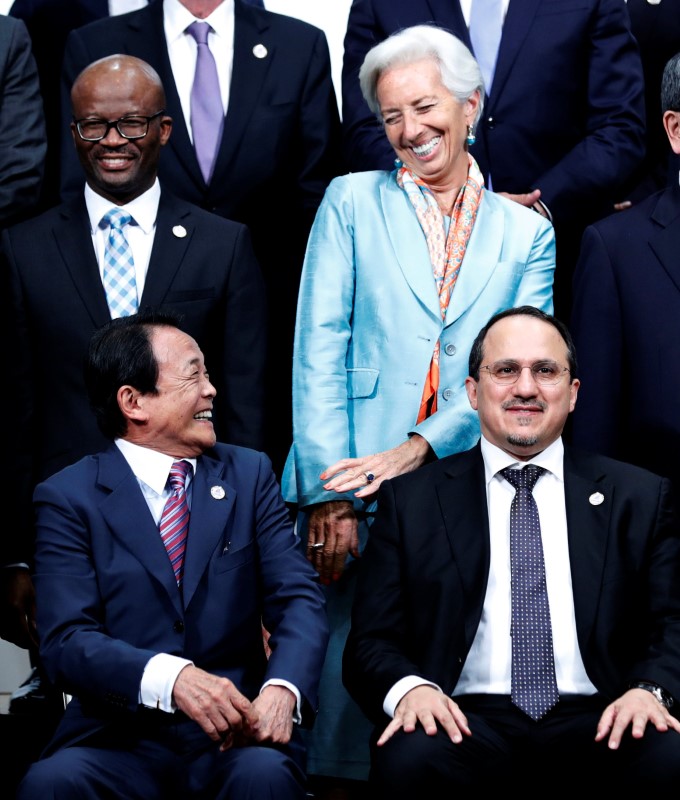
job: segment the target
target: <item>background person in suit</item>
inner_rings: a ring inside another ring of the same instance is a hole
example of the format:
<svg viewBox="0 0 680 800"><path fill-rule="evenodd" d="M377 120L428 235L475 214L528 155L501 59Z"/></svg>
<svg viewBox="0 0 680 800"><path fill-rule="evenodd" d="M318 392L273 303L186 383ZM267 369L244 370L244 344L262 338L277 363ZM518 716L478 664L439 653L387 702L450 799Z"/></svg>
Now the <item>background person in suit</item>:
<svg viewBox="0 0 680 800"><path fill-rule="evenodd" d="M0 15L0 229L29 216L35 214L44 171L46 149L44 116L35 61L31 49L31 41L23 23Z"/></svg>
<svg viewBox="0 0 680 800"><path fill-rule="evenodd" d="M67 37L71 30L98 19L108 17L109 13L123 13L147 4L147 0L14 0L9 11L10 16L23 20L30 34L32 49L37 65L47 130L45 172L39 208L40 212L59 203L59 166L62 135L66 137L70 147L70 136L66 127L62 127L60 96L60 71Z"/></svg>
<svg viewBox="0 0 680 800"><path fill-rule="evenodd" d="M564 447L560 435L580 389L575 354L568 330L556 320L531 307L519 307L495 315L481 331L472 348L466 385L470 403L479 416L482 444L382 485L377 516L362 563L343 669L347 687L377 727L372 754L376 791L384 798L439 797L463 788L495 789L521 778L537 787L558 779L562 787L672 790L680 777L680 723L667 708L680 696L680 543L668 481L631 465ZM515 482L524 468L537 472L532 502L520 500L519 535L538 537L537 551L517 553L514 531ZM545 638L537 639L523 630L522 612L536 627L547 618ZM538 612L521 605L542 586L545 606ZM543 677L553 679L548 701L541 707ZM543 578L523 573L531 558ZM539 652L546 655L542 673L534 660ZM520 652L524 641L530 654Z"/></svg>
<svg viewBox="0 0 680 800"><path fill-rule="evenodd" d="M105 59L85 70L74 87L73 110L76 119L118 120L134 115L143 115L136 130L121 129L138 137L127 140L114 123L103 125L99 141L85 141L75 123L71 128L87 182L78 198L3 232L1 282L3 340L16 356L13 392L2 401L2 409L16 421L6 433L13 457L0 471L6 498L10 498L17 517L4 538L4 560L9 564L32 563L33 522L31 495L36 483L88 453L96 452L105 443L89 407L82 370L89 340L94 330L121 312L110 304L103 282L109 226L101 221L112 208L126 211L133 217L126 228L134 263L137 305L166 306L182 314L185 329L201 342L212 359L214 382L223 397L215 403L215 427L226 442L261 447L262 407L266 314L262 279L246 227L219 218L174 197L156 180L159 156L171 133L172 120L162 113L165 95L157 74L146 63L124 55ZM34 616L32 587L27 568L18 567L5 571L8 619L1 635L19 644L19 636L31 638ZM44 697L39 684L21 692L22 703Z"/></svg>
<svg viewBox="0 0 680 800"><path fill-rule="evenodd" d="M67 92L77 73L93 60L119 51L148 61L159 73L167 92L167 111L175 123L174 136L160 158L159 175L164 184L182 199L248 225L265 278L269 303L270 334L266 392L265 446L279 476L291 441L291 364L296 301L306 242L315 213L330 179L340 173L340 126L324 32L301 21L251 6L241 0L162 0L136 12L97 22L73 32L68 40L64 62L64 85ZM203 176L194 146L196 139L191 120L191 93L198 47L186 28L198 19L211 25L207 44L215 58L223 113L211 128L223 123L211 175ZM64 153L65 184L74 173L72 152Z"/></svg>
<svg viewBox="0 0 680 800"><path fill-rule="evenodd" d="M236 800L305 797L304 757L293 722L314 719L317 684L327 640L327 626L322 597L314 572L304 559L268 459L261 453L216 442L211 411L216 391L197 343L170 317L143 313L114 320L94 334L87 363L88 392L102 433L113 441L105 451L85 458L41 484L36 491L37 546L35 575L42 659L53 681L74 695L42 760L32 766L19 789L17 798L60 796L140 798L206 797ZM261 632L261 619L271 633L271 656L266 659ZM166 521L169 503L189 528ZM188 472L174 489L173 472L182 464ZM166 536L185 545L167 551Z"/></svg>
<svg viewBox="0 0 680 800"><path fill-rule="evenodd" d="M625 182L644 156L644 82L638 49L630 30L630 20L623 0L585 0L577 4L556 0L504 0L497 5L499 32L496 61L490 64L491 80L484 76L487 99L471 151L487 180L491 177L493 189L551 216L556 231L558 262L555 278L555 308L559 317L568 318L571 300L571 281L584 225L611 212ZM476 18L476 0L354 0L349 16L343 70L343 125L347 165L353 170L388 168L394 158L381 135L380 126L361 96L357 75L366 52L397 29L431 21L451 31L475 52L470 27ZM495 24L482 0L481 29Z"/></svg>
<svg viewBox="0 0 680 800"><path fill-rule="evenodd" d="M375 171L335 178L328 190L311 233L300 289L293 374L294 442L284 478L284 496L301 507L300 529L308 529L307 553L327 586L332 635L322 681L322 715L309 744L309 773L359 779L368 776L368 729L365 720L341 687L340 662L348 627L357 556L366 539L376 489L384 479L416 468L427 459L467 448L476 442L480 430L465 397L466 350L487 316L515 303L530 303L551 310L555 244L552 226L543 217L482 188L482 177L467 148L482 107L481 74L469 50L451 34L430 26L415 26L391 37L368 53L362 72L362 85L369 103L383 116L386 135L403 166L391 172Z"/></svg>
<svg viewBox="0 0 680 800"><path fill-rule="evenodd" d="M581 354L581 372L585 383L573 421L572 437L575 444L643 466L671 479L676 495L680 500L680 467L677 456L680 445L680 362L677 345L677 325L680 312L680 190L677 171L670 186L625 211L598 222L585 231L574 284L574 309L571 323L574 337ZM680 53L667 62L661 87L662 125L673 152L680 156Z"/></svg>

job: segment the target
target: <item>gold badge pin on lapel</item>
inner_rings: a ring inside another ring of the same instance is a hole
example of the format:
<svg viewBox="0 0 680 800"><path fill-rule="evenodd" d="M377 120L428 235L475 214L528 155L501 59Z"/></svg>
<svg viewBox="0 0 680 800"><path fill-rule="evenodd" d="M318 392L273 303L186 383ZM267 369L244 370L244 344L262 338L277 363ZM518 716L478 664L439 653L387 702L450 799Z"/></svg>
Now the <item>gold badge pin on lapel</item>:
<svg viewBox="0 0 680 800"><path fill-rule="evenodd" d="M187 235L187 231L185 227L181 225L177 225L172 228L172 232L175 237L180 238L185 238Z"/></svg>
<svg viewBox="0 0 680 800"><path fill-rule="evenodd" d="M601 492L597 492L590 495L589 500L590 504L596 506L601 505L604 501L604 496Z"/></svg>
<svg viewBox="0 0 680 800"><path fill-rule="evenodd" d="M214 499L219 500L224 499L226 493L223 487L217 485L212 487L210 491L211 495Z"/></svg>
<svg viewBox="0 0 680 800"><path fill-rule="evenodd" d="M252 50L253 54L256 58L261 59L265 58L268 54L268 50L264 45L260 43L255 45Z"/></svg>

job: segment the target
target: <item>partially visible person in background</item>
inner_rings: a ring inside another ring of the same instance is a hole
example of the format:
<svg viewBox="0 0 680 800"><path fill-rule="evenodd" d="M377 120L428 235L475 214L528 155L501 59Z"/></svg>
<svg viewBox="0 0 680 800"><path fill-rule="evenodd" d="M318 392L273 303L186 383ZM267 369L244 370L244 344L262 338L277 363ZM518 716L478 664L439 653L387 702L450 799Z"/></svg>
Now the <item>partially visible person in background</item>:
<svg viewBox="0 0 680 800"><path fill-rule="evenodd" d="M348 20L343 71L343 127L347 165L352 171L390 167L392 156L372 113L361 95L357 74L368 50L398 29L430 21L449 30L469 47L481 64L487 98L471 151L487 181L486 186L551 217L555 227L557 247L554 300L557 317L568 319L571 303L571 283L584 226L612 212L629 177L644 158L644 81L638 48L630 29L630 20L623 0L583 0L579 2L554 2L529 0L354 0Z"/></svg>
<svg viewBox="0 0 680 800"><path fill-rule="evenodd" d="M348 628L356 565L375 509L374 494L383 480L414 469L430 459L473 446L480 430L466 397L467 351L482 322L507 306L527 303L551 311L555 256L553 226L539 214L484 189L481 173L468 151L483 105L482 75L469 50L451 34L433 26L416 26L395 35L368 52L360 74L365 99L380 120L398 161L396 170L351 174L333 181L319 210L308 244L299 297L293 372L294 442L284 477L284 496L301 507L299 524L306 537L307 554L327 588L332 637L322 679L320 721L308 740L310 774L364 780L368 773L368 722L341 686L340 661Z"/></svg>
<svg viewBox="0 0 680 800"><path fill-rule="evenodd" d="M584 384L573 419L572 440L576 445L637 464L671 479L678 502L680 496L680 351L677 344L680 314L680 176L677 171L669 187L585 230L574 285L574 308L571 323L574 339L581 355L581 371ZM661 85L661 110L657 125L662 129L675 155L680 157L680 52L667 61Z"/></svg>
<svg viewBox="0 0 680 800"><path fill-rule="evenodd" d="M32 51L30 38L23 22L0 15L0 230L9 225L36 214L44 171L46 148L44 115L35 60Z"/></svg>
<svg viewBox="0 0 680 800"><path fill-rule="evenodd" d="M265 381L265 446L279 477L291 442L291 364L297 294L307 238L316 211L331 178L341 173L340 125L326 39L322 31L301 21L254 7L244 0L159 0L136 12L96 22L73 31L67 42L63 74L64 102L77 73L95 59L121 51L145 59L159 74L167 92L167 112L174 120L174 136L160 158L159 175L164 185L178 197L224 217L246 224L251 232L254 250L264 273L269 310L269 361ZM64 191L69 194L80 175L71 148L66 148L62 162ZM70 118L70 108L64 103L64 121ZM206 43L196 43L203 32Z"/></svg>
<svg viewBox="0 0 680 800"><path fill-rule="evenodd" d="M303 556L268 458L262 453L216 442L211 412L216 392L197 342L179 328L176 316L145 311L111 321L93 335L86 367L88 395L108 447L51 477L36 489L36 588L41 656L52 681L73 696L42 759L31 766L17 794L18 800L52 797L134 800L209 798L216 800L304 800L306 785L304 755L297 724L312 724L317 706L317 686L329 631L316 575ZM268 659L262 641L261 622L271 634Z"/></svg>

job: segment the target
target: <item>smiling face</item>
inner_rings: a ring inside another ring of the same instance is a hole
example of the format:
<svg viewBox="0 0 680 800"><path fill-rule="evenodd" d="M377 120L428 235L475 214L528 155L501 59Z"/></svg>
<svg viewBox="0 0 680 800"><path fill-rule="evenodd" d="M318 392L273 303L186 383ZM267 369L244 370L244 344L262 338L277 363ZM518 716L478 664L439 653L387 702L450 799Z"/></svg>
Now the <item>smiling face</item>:
<svg viewBox="0 0 680 800"><path fill-rule="evenodd" d="M144 424L135 426L131 440L139 444L172 456L177 459L197 456L215 444L216 439L212 421L212 407L216 391L209 379L202 352L193 338L175 328L164 326L152 329L151 343L158 366L157 394L141 394L136 397L136 420Z"/></svg>
<svg viewBox="0 0 680 800"><path fill-rule="evenodd" d="M387 137L399 159L410 169L430 185L446 188L449 183L459 187L467 178L468 160L465 144L469 125L473 125L479 103L479 95L476 91L466 102L460 103L442 83L439 67L433 59L425 59L413 63L388 69L380 76L376 87L377 97Z"/></svg>
<svg viewBox="0 0 680 800"><path fill-rule="evenodd" d="M88 183L93 190L110 201L119 205L129 202L151 187L156 177L161 148L169 139L172 122L169 116L160 116L150 121L146 137L132 140L122 137L113 125L105 138L97 142L84 141L78 134L75 124L71 124L73 140ZM126 116L151 116L163 109L165 100L161 84L137 60L130 57L116 56L95 63L84 71L75 82L71 96L74 119L95 118L110 121Z"/></svg>
<svg viewBox="0 0 680 800"><path fill-rule="evenodd" d="M481 370L478 382L469 376L466 380L466 387L471 407L478 411L482 433L487 440L520 461L525 461L545 449L561 435L568 415L574 408L580 383L577 379L570 382L570 374L566 371L555 385L537 384L530 369L523 369L515 384L501 385L493 382L487 370ZM558 331L551 324L529 316L517 315L503 318L490 328L483 343L483 365L503 360L512 360L524 367L540 361L553 361L562 366L568 366L567 347Z"/></svg>

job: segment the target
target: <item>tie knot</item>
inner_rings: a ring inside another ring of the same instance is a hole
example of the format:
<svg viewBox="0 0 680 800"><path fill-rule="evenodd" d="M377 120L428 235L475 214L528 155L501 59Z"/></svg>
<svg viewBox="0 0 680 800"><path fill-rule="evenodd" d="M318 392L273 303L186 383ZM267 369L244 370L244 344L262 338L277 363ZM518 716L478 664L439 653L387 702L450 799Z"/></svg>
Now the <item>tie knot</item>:
<svg viewBox="0 0 680 800"><path fill-rule="evenodd" d="M193 37L198 44L207 44L208 36L212 26L205 22L196 21L187 27L186 31Z"/></svg>
<svg viewBox="0 0 680 800"><path fill-rule="evenodd" d="M171 467L169 475L169 480L171 487L174 492L178 492L185 489L187 474L191 468L191 464L184 460L179 461L174 461Z"/></svg>
<svg viewBox="0 0 680 800"><path fill-rule="evenodd" d="M119 208L112 208L103 216L101 221L103 225L116 229L120 229L129 223L132 219L131 215L126 211Z"/></svg>
<svg viewBox="0 0 680 800"><path fill-rule="evenodd" d="M500 474L517 489L526 489L531 492L539 478L546 470L539 466L531 464L519 469L507 468L500 470Z"/></svg>

